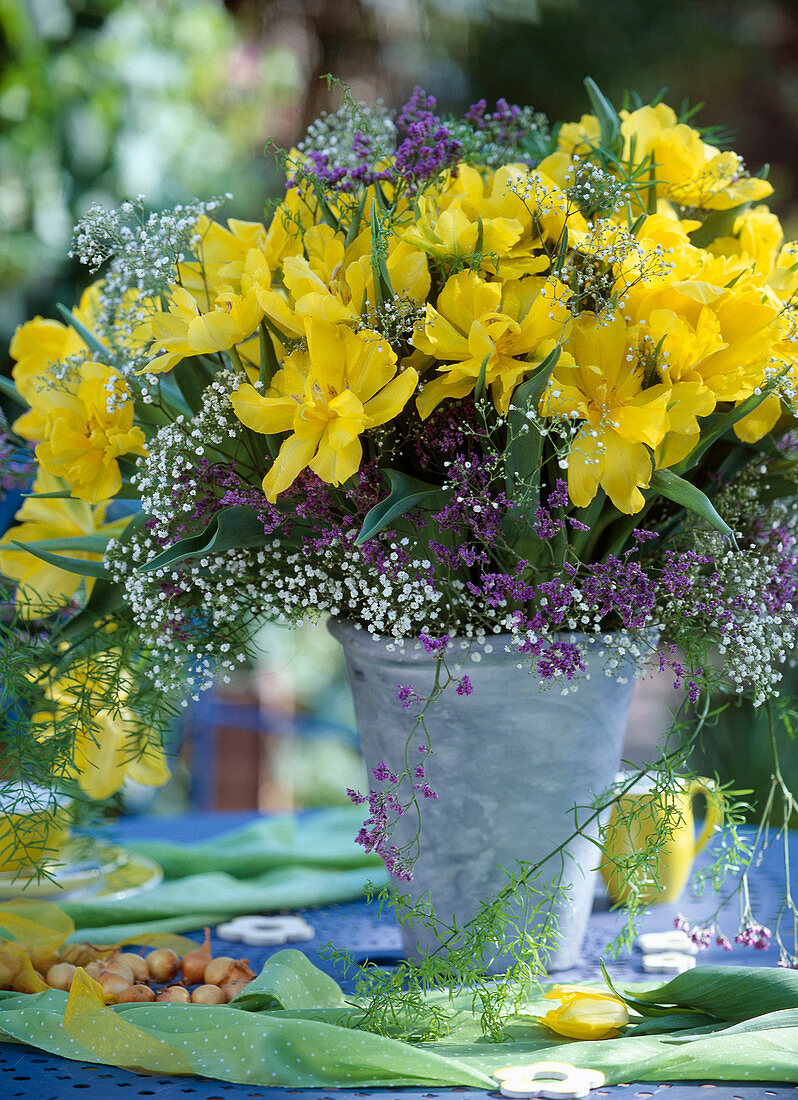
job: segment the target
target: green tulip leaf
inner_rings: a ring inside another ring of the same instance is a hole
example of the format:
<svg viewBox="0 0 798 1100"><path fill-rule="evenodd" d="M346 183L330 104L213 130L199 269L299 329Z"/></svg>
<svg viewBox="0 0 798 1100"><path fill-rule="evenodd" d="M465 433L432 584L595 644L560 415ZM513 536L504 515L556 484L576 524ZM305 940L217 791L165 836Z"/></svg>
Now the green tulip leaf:
<svg viewBox="0 0 798 1100"><path fill-rule="evenodd" d="M65 571L88 577L110 579L110 573L102 562L83 560L53 553L45 549L37 548L36 544L29 544L14 540L9 540L12 545L39 558L47 563Z"/></svg>
<svg viewBox="0 0 798 1100"><path fill-rule="evenodd" d="M651 481L651 488L663 496L695 513L735 543L735 537L733 531L716 510L707 496L698 488L666 468L654 472Z"/></svg>
<svg viewBox="0 0 798 1100"><path fill-rule="evenodd" d="M105 364L112 355L104 344L66 307L60 303L57 303L57 308L66 321L78 334L89 349L100 357Z"/></svg>
<svg viewBox="0 0 798 1100"><path fill-rule="evenodd" d="M722 1019L736 1022L743 1021L781 1011L798 1009L798 972L789 968L738 966L699 966L681 974L657 989L636 993L636 1000L651 1006L656 1005L686 1006ZM798 1012L791 1016L794 1027L798 1022Z"/></svg>
<svg viewBox="0 0 798 1100"><path fill-rule="evenodd" d="M361 545L380 532L394 520L423 505L431 503L435 497L442 504L449 496L438 486L432 485L395 470L385 470L384 473L390 484L390 491L388 496L377 504L367 513L360 531L355 541L355 545Z"/></svg>
<svg viewBox="0 0 798 1100"><path fill-rule="evenodd" d="M137 568L139 572L147 572L160 569L188 558L244 547L264 546L271 542L272 536L265 534L263 521L252 506L233 506L224 509L215 515L201 534L180 540Z"/></svg>

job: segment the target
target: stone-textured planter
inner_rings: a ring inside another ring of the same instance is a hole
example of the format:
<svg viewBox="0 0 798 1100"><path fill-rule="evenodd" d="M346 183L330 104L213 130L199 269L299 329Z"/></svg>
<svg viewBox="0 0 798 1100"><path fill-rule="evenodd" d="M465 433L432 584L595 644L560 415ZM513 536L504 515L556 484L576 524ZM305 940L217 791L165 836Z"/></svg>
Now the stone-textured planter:
<svg viewBox="0 0 798 1100"><path fill-rule="evenodd" d="M591 640L586 671L571 682L579 689L564 696L557 687L541 690L536 678L518 667L519 654L506 651L507 637L492 637L493 651L475 662L457 647L446 654L450 669L458 660L473 682L472 695L457 695L452 684L426 713L435 754L428 761L428 777L439 798L423 800L422 850L411 883L400 886L415 899L428 892L436 915L445 920L455 914L460 925L473 915L481 900L498 892L508 882L501 867L513 870L518 859L535 864L560 845L574 830L574 806L578 806L580 823L589 817L591 799L609 786L617 772L633 684L633 661L606 677L607 654L602 644ZM394 768L403 766L406 740L413 724L414 708L403 709L397 700L397 685L411 683L419 695L428 694L434 681L435 660L412 641L393 649L348 622L334 621L329 628L344 647L363 751L369 770L382 760ZM580 836L570 842L563 855L543 863L541 882L550 883L562 873L569 888L567 901L556 908L561 943L549 958L549 970L566 969L577 962L592 903L595 873L600 861L595 822ZM418 958L417 945L430 950L439 942L423 928L403 929L407 954ZM399 821L393 840L400 846L416 829L406 818ZM506 957L496 959L493 970L506 969Z"/></svg>

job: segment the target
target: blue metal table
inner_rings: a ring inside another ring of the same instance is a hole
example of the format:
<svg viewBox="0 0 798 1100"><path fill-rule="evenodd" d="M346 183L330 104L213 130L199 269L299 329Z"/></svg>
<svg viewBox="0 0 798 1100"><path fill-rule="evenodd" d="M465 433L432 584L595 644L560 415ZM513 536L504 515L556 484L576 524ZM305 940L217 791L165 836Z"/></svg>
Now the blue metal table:
<svg viewBox="0 0 798 1100"><path fill-rule="evenodd" d="M115 1068L70 1061L24 1046L0 1042L0 1100L60 1100L92 1090L92 1100L135 1100L156 1095L160 1100L256 1100L328 1100L345 1090L260 1088L197 1078L146 1076ZM395 961L402 956L398 925L388 916L378 921L375 909L360 901L315 909L305 914L315 930L315 939L302 946L312 963L334 975L346 991L352 988L331 962L320 957L317 950L328 941L348 947L356 960ZM594 1091L591 1096L621 1100L657 1097L661 1100L760 1100L764 1097L780 1100L798 1100L798 1086L725 1082L721 1084L680 1083L647 1083L620 1085ZM142 818L124 822L118 829L119 840L163 838L198 841L252 821L252 813L193 813L174 818ZM556 975L558 981L601 980L598 958L620 928L621 916L610 911L603 895L597 894L580 967ZM778 850L765 851L751 883L751 901L758 920L773 920L781 889L782 857ZM709 916L718 902L709 890L703 897L683 896L678 903L654 906L644 918L642 931L659 931L672 927L674 915L682 909L693 922ZM403 1100L483 1100L500 1094L463 1087L446 1089L355 1089L355 1098L386 1098L394 1093ZM775 966L776 950L726 953L714 946L701 954L701 962ZM636 950L612 963L613 976L632 981L652 977L643 974ZM277 948L246 948L254 969L258 970ZM798 868L798 833L791 835L792 865ZM212 938L213 954L225 953L221 942Z"/></svg>

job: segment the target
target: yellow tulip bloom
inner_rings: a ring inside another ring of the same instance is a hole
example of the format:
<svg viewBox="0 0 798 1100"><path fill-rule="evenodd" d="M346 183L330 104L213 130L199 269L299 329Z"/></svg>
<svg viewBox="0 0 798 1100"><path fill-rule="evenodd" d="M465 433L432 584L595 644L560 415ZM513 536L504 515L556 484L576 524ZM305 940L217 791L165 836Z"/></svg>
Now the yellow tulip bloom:
<svg viewBox="0 0 798 1100"><path fill-rule="evenodd" d="M557 1034L568 1038L586 1040L598 1040L617 1036L618 1030L628 1024L629 1016L625 1004L618 998L595 990L577 986L561 986L557 985L544 995L546 999L559 999L561 1003L559 1007L551 1010L540 1019L542 1023Z"/></svg>
<svg viewBox="0 0 798 1100"><path fill-rule="evenodd" d="M162 353L154 358L141 373L160 373L170 370L184 358L200 354L207 354L230 349L253 334L264 314L258 299L259 290L270 283L271 276L263 254L254 248L247 253L243 271L239 275L241 294L227 288L220 289L207 311L201 311L193 294L181 286L172 288L172 304L167 311L154 313L149 320L154 346L163 349Z"/></svg>
<svg viewBox="0 0 798 1100"><path fill-rule="evenodd" d="M357 472L362 458L361 433L394 418L405 406L417 384L418 373L410 367L397 374L397 358L384 337L367 329L356 333L324 321L306 321L307 351L298 350L289 355L264 395L246 382L231 397L238 420L251 429L262 434L293 433L282 444L273 464L263 480L263 489L270 502L292 484L302 470L310 467L323 481L337 486Z"/></svg>
<svg viewBox="0 0 798 1100"><path fill-rule="evenodd" d="M641 164L649 155L653 162L657 193L683 206L711 209L728 209L746 202L759 201L772 193L772 187L766 180L748 177L741 170L739 158L731 151L722 152L702 140L698 131L687 125L678 123L674 110L662 102L654 106L645 106L631 113L621 112L621 132L625 142L623 160Z"/></svg>
<svg viewBox="0 0 798 1100"><path fill-rule="evenodd" d="M619 511L629 514L639 511L645 502L640 489L649 485L653 469L652 452L662 441L669 424L667 410L669 387L659 384L643 390L643 372L634 349L629 346L631 334L617 314L610 322L602 322L597 316L585 313L573 320L568 329L565 346L574 361L559 362L539 405L543 416L583 421L572 441L567 458L569 495L576 507L586 507L592 500L600 484Z"/></svg>
<svg viewBox="0 0 798 1100"><path fill-rule="evenodd" d="M18 327L13 336L10 346L10 354L16 361L12 371L12 376L19 393L31 408L14 421L13 429L27 439L37 442L45 437L45 416L40 408L40 396L50 390L54 380L53 367L72 356L88 354L88 349L76 330L70 325L38 316ZM79 305L73 312L77 319L91 329L95 320L97 295L100 284L94 283L84 291Z"/></svg>
<svg viewBox="0 0 798 1100"><path fill-rule="evenodd" d="M16 582L16 608L25 619L36 619L66 605L72 600L81 584L85 582L87 597L94 583L94 578L85 578L50 564L32 554L11 545L12 541L29 542L94 535L118 536L127 524L128 517L104 525L105 505L91 506L81 501L72 499L53 499L39 500L28 496L15 516L18 525L11 528L0 540L0 573ZM34 493L56 492L66 488L65 483L41 468L33 486ZM69 550L68 556L88 561L102 561L102 553Z"/></svg>
<svg viewBox="0 0 798 1100"><path fill-rule="evenodd" d="M77 385L62 389L54 386L37 394L35 410L44 416L44 438L36 448L36 459L44 469L66 481L73 495L84 501L95 504L112 498L122 487L118 459L125 454L146 454L142 429L133 425L133 408L128 389L117 372L102 364L86 362L77 369Z"/></svg>
<svg viewBox="0 0 798 1100"><path fill-rule="evenodd" d="M304 338L305 318L321 319L334 324L341 323L357 325L365 307L375 305L374 280L371 252L371 230L364 230L347 249L341 235L327 225L311 227L304 235L305 255L288 256L282 264L284 290L261 288L258 297L267 317L283 332L300 339ZM395 237L390 237L385 265L395 295L420 303L426 299L431 285L426 255Z"/></svg>
<svg viewBox="0 0 798 1100"><path fill-rule="evenodd" d="M197 261L180 264L178 268L180 283L206 309L210 308L217 294L224 289L240 293L241 281L249 252L254 249L266 255L267 249L267 232L264 224L236 219L228 219L227 228L203 215L195 226L194 235L200 237L195 249Z"/></svg>
<svg viewBox="0 0 798 1100"><path fill-rule="evenodd" d="M51 682L44 691L49 708L36 714L32 718L33 733L39 741L45 741L55 735L61 722L68 726L70 714L80 713L85 723L76 730L73 757L61 766L64 778L77 781L82 791L90 798L98 800L106 799L119 790L126 778L148 786L162 786L170 775L163 749L155 731L144 728L138 716L126 705L112 706L108 700L107 676L99 664L82 661Z"/></svg>
<svg viewBox="0 0 798 1100"><path fill-rule="evenodd" d="M484 281L474 271L464 271L450 277L438 296L436 309L428 304L424 327L415 334L412 341L416 348L440 361L439 375L424 386L417 401L420 416L425 420L437 405L446 398L462 398L474 390L483 363L487 359L486 380L497 408L506 415L514 389L549 353L561 339L569 314L567 303L569 292L558 280L531 276L521 280L502 283Z"/></svg>

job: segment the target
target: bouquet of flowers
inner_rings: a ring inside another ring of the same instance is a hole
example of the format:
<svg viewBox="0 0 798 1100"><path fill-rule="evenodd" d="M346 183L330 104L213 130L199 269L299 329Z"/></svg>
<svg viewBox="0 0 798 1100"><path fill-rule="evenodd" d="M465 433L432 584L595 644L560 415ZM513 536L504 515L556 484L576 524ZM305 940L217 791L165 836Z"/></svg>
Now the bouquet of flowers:
<svg viewBox="0 0 798 1100"><path fill-rule="evenodd" d="M155 727L159 707L229 675L244 659L254 627L265 617L292 624L330 613L397 644L409 639L443 658L454 637L484 644L503 634L540 681L565 689L584 656L570 632L602 635L620 656L634 646L651 648L696 705L721 681L763 703L773 694L798 622L796 532L796 250L765 203L773 188L713 134L663 103L630 102L618 113L589 81L592 114L554 128L531 108L478 102L460 119L444 118L420 88L398 113L352 102L319 119L284 160L287 191L264 224L210 218L221 199L148 215L140 200L111 213L93 208L75 231L74 255L101 275L62 321L35 318L15 333L12 395L28 407L13 429L36 448L37 480L0 549L0 569L16 583L17 631L31 648L32 772L75 779L91 794L107 794L132 762L154 782L164 770ZM381 804L406 806L427 793L409 771L382 775ZM399 873L408 873L406 855L389 845L390 827L360 834ZM98 698L104 720L127 730L127 743L97 733ZM452 690L468 695L471 678L461 673ZM84 756L111 778L100 787Z"/></svg>

